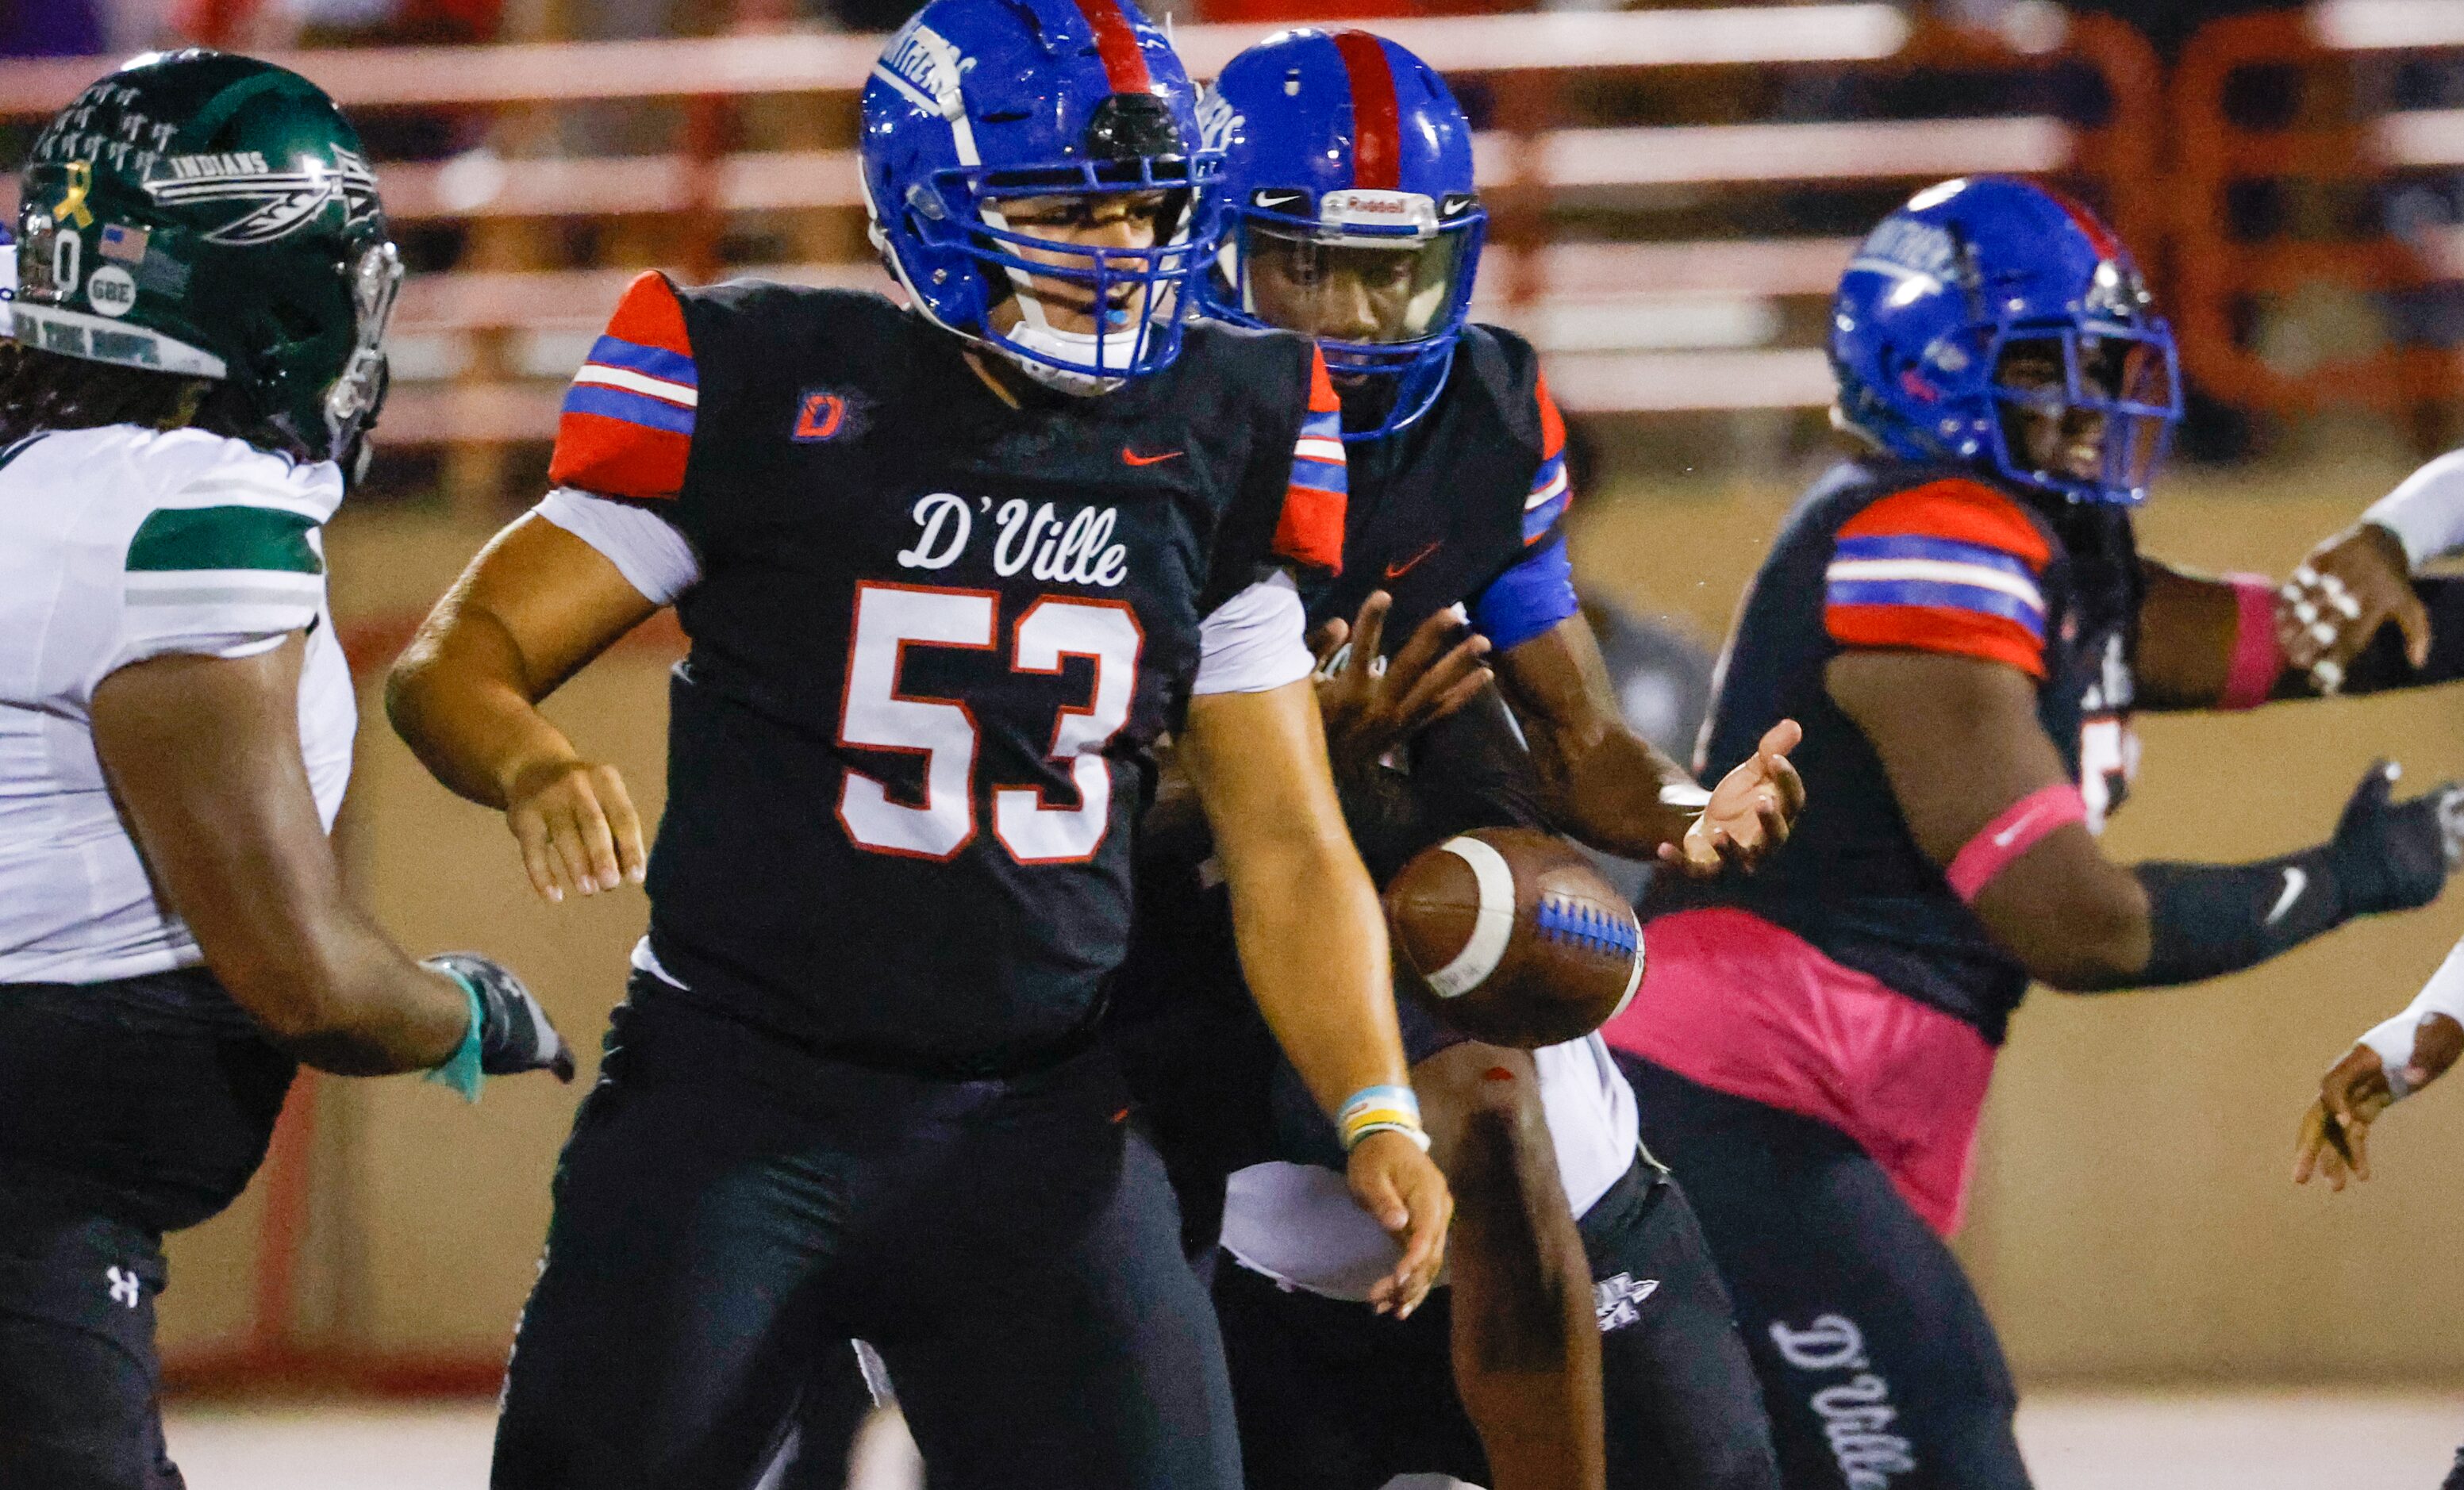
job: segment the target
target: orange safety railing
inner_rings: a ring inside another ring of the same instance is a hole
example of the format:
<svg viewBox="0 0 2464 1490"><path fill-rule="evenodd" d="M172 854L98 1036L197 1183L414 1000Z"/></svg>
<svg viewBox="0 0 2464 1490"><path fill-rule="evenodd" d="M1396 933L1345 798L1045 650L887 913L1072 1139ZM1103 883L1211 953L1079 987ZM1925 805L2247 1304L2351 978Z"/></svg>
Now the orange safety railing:
<svg viewBox="0 0 2464 1490"><path fill-rule="evenodd" d="M1530 332L1553 357L1552 386L1574 412L1820 406L1830 396L1815 316L1786 313L1784 304L1824 295L1848 253L1841 237L1565 243L1569 213L1618 214L1690 192L1899 192L1932 179L1988 170L2070 177L2130 226L2147 215L2145 152L2161 99L2147 48L2124 26L2085 17L2026 53L1995 40L1917 28L1888 4L1850 3L1780 8L1395 19L1379 28L1493 101L1493 128L1478 144L1495 224L1482 312ZM869 74L880 37L795 33L667 41L305 53L283 57L358 111L425 110L480 115L516 139L572 104L684 104L672 149L645 155L523 154L484 145L444 162L380 164L389 212L407 227L457 226L477 241L531 224L641 221L664 230L658 257L696 280L731 272L887 287L862 252L849 103ZM548 437L562 380L612 302L625 270L542 268L523 252L476 252L456 272L414 278L398 318L401 375L384 426L386 446L448 446L467 456L448 484L487 487L506 469L476 449ZM2039 113L1951 120L1742 120L1640 125L1577 120L1582 102L1609 81L1647 86L1686 75L1727 94L1754 95L1775 68L1815 68L1881 78L1945 65L2020 77L2081 64L2102 79L2110 116L2089 130ZM777 265L728 264L731 226L785 217L835 220L830 253ZM0 117L39 115L63 103L104 67L99 59L0 66ZM748 150L737 145L742 119L781 99L813 100L809 115L841 142ZM1200 26L1181 29L1176 43L1202 77L1259 36L1252 27ZM1622 345L1603 328L1635 330Z"/></svg>
<svg viewBox="0 0 2464 1490"><path fill-rule="evenodd" d="M2343 0L2306 11L2265 12L2218 20L2202 29L2186 49L2171 82L2169 101L2177 156L2170 192L2168 286L2187 372L2210 395L2246 409L2288 414L2344 405L2393 413L2432 414L2464 393L2464 368L2454 348L2354 335L2349 325L2330 344L2271 356L2251 338L2263 309L2325 286L2365 297L2417 290L2464 277L2464 240L2452 229L2407 241L2376 223L2345 235L2238 234L2233 220L2236 194L2265 185L2335 209L2409 168L2464 168L2464 109L2376 114L2358 103L2360 73L2376 53L2464 48L2464 5L2435 0ZM2292 105L2287 121L2277 127L2235 119L2236 89L2263 68L2276 74L2274 95Z"/></svg>

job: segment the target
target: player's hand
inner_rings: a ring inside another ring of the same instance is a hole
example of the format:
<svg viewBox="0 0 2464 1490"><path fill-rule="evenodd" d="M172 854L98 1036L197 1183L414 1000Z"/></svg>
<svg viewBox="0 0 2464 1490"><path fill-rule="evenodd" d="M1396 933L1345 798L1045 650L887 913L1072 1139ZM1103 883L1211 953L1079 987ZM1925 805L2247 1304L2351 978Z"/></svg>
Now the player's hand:
<svg viewBox="0 0 2464 1490"><path fill-rule="evenodd" d="M2305 1111L2297 1144L2294 1182L2306 1183L2314 1172L2324 1175L2332 1191L2342 1191L2348 1171L2355 1181L2370 1178L2365 1140L2369 1127L2398 1097L2415 1091L2443 1075L2464 1053L2464 1026L2442 1013L2423 1015L2414 1030L2411 1058L2392 1081L2377 1050L2367 1043L2357 1043L2321 1078L2320 1098Z"/></svg>
<svg viewBox="0 0 2464 1490"><path fill-rule="evenodd" d="M424 959L423 966L452 975L478 994L480 1009L480 1070L489 1075L504 1075L542 1069L552 1072L560 1082L571 1083L576 1070L573 1054L536 997L510 969L479 953L449 953Z"/></svg>
<svg viewBox="0 0 2464 1490"><path fill-rule="evenodd" d="M621 882L642 883L647 871L642 826L620 774L614 766L567 760L548 762L517 772L507 796L506 822L519 844L524 868L537 893L550 902L561 902L568 890L586 895L616 888Z"/></svg>
<svg viewBox="0 0 2464 1490"><path fill-rule="evenodd" d="M1658 858L1694 877L1711 877L1730 868L1751 872L1768 853L1786 842L1806 799L1802 780L1786 756L1802 738L1802 728L1793 720L1783 719L1767 731L1753 756L1728 772L1713 790L1705 808L1685 834L1683 845L1661 844Z"/></svg>
<svg viewBox="0 0 2464 1490"><path fill-rule="evenodd" d="M2396 622L2404 637L2408 658L2416 669L2427 663L2432 631L2429 614L2412 586L2407 554L2392 531L2374 523L2363 523L2317 546L2278 591L2276 612L2277 635L2290 667L2305 671L2319 693L2333 694L2341 690L2346 668L2388 619Z"/></svg>
<svg viewBox="0 0 2464 1490"><path fill-rule="evenodd" d="M1421 1304L1441 1271L1454 1201L1443 1175L1425 1151L1407 1135L1390 1130L1370 1133L1352 1150L1348 1163L1348 1182L1353 1198L1404 1249L1394 1272L1372 1287L1369 1300L1377 1312L1406 1318Z"/></svg>
<svg viewBox="0 0 2464 1490"><path fill-rule="evenodd" d="M2365 1144L2368 1128L2395 1100L2437 1079L2464 1054L2464 1026L2442 1013L2424 1015L2415 1026L2411 1058L2392 1079L2378 1051L2366 1042L2356 1043L2321 1079L2320 1098L2305 1111L2297 1144L2294 1182L2306 1183L2314 1172L2324 1174L2332 1191L2342 1191L2347 1171L2356 1181L2371 1177Z"/></svg>
<svg viewBox="0 0 2464 1490"><path fill-rule="evenodd" d="M1318 694L1332 764L1339 777L1367 769L1420 730L1457 711L1489 682L1491 674L1482 660L1489 649L1488 640L1471 631L1458 610L1450 608L1431 614L1389 662L1381 659L1384 624L1393 598L1381 589L1367 596L1353 625L1335 620L1321 629L1315 640L1321 678Z"/></svg>
<svg viewBox="0 0 2464 1490"><path fill-rule="evenodd" d="M2366 1144L2368 1128L2393 1100L2379 1055L2365 1044L2357 1044L2321 1078L2320 1098L2305 1110L2299 1132L2293 1178L2297 1184L2306 1184L2314 1172L2323 1174L2331 1191L2342 1192L2348 1172L2354 1180L2366 1180L2369 1176Z"/></svg>
<svg viewBox="0 0 2464 1490"><path fill-rule="evenodd" d="M2402 771L2394 762L2375 762L2347 802L2327 847L2346 909L2355 915L2418 908L2436 900L2450 870L2464 854L2464 789L2449 781L2421 796L2397 803L2390 797Z"/></svg>

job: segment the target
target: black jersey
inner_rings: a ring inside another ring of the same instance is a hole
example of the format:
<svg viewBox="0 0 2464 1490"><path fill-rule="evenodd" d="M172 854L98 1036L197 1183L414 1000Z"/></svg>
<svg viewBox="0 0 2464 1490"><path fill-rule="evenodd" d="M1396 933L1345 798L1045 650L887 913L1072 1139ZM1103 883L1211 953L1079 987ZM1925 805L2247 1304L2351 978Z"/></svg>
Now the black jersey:
<svg viewBox="0 0 2464 1490"><path fill-rule="evenodd" d="M2005 663L2037 681L2039 717L2088 803L2092 832L2122 797L2137 759L2128 727L2142 578L2126 509L2083 503L2051 510L1982 482L1969 471L1850 462L1832 470L1796 506L1752 584L1726 656L1697 774L1711 781L1750 756L1763 732L1783 716L1800 721L1806 737L1791 757L1807 783L1807 805L1787 845L1754 875L1698 882L1662 875L1645 902L1647 917L1711 905L1748 910L1802 938L1833 960L1965 1020L1996 1043L2029 981L2025 970L1999 948L1912 838L1877 752L1828 695L1824 671L1831 658L1855 647L1934 650Z"/></svg>
<svg viewBox="0 0 2464 1490"><path fill-rule="evenodd" d="M1463 330L1444 388L1427 414L1393 436L1351 443L1343 572L1310 596L1309 622L1353 618L1371 590L1384 588L1394 597L1384 634L1388 651L1398 649L1428 615L1459 603L1470 607L1476 624L1504 649L1553 625L1577 608L1567 572L1563 536L1571 502L1565 457L1566 432L1530 344L1509 331L1475 324Z"/></svg>
<svg viewBox="0 0 2464 1490"><path fill-rule="evenodd" d="M1461 603L1516 642L1545 629L1579 608L1566 574L1564 527L1571 501L1564 456L1566 433L1530 344L1509 331L1473 324L1464 330L1445 385L1428 413L1404 430L1380 440L1348 442L1342 567L1309 587L1309 622L1353 618L1369 592L1384 587L1395 598L1385 629L1386 650L1398 649L1427 616ZM1374 877L1380 885L1422 847L1471 827L1535 823L1537 792L1501 703L1493 718L1441 721L1411 743L1412 776L1383 773L1371 782L1342 783L1347 824ZM1140 903L1136 953L1122 977L1128 1018L1134 1020L1193 993L1236 1012L1247 1011L1224 891L1212 865L1213 837L1192 800L1161 806L1138 858Z"/></svg>
<svg viewBox="0 0 2464 1490"><path fill-rule="evenodd" d="M961 1074L1036 1062L1086 1030L1128 935L1131 828L1151 792L1151 746L1181 717L1199 659L1200 619L1275 562L1337 564L1344 488L1331 386L1306 340L1200 325L1171 367L1098 399L1038 398L1012 409L966 365L958 340L876 296L746 282L685 292L649 274L633 283L566 399L552 480L655 507L694 547L702 578L677 601L691 650L671 683L668 802L650 865L651 952L672 978L755 1020L851 1059Z"/></svg>

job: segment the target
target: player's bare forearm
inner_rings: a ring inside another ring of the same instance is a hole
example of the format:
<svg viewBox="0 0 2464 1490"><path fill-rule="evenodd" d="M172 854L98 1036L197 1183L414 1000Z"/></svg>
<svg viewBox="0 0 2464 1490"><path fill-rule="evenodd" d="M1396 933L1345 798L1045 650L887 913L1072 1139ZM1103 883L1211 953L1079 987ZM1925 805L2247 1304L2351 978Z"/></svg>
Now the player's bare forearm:
<svg viewBox="0 0 2464 1490"><path fill-rule="evenodd" d="M2365 527L2360 541L2339 547L2333 560L2312 556L2324 571L2306 567L2275 600L2274 638L2259 638L2259 646L2275 646L2269 679L2252 681L2269 701L2365 694L2449 683L2464 676L2464 586L2450 579L2410 580L2401 572L2402 551L2377 529ZM2140 707L2155 710L2211 710L2226 700L2235 657L2253 643L2244 628L2253 624L2235 585L2146 560L2142 565L2147 583L2136 671ZM2350 586L2335 588L2322 574L2349 576Z"/></svg>
<svg viewBox="0 0 2464 1490"><path fill-rule="evenodd" d="M1458 1197L1453 1249L1452 1357L1459 1392L1486 1450L1497 1490L1595 1490L1605 1479L1600 1350L1585 1253L1560 1182L1534 1071L1528 1052L1463 1043L1422 1062L1414 1069L1438 1157Z"/></svg>
<svg viewBox="0 0 2464 1490"><path fill-rule="evenodd" d="M521 796L525 779L581 762L573 744L534 707L576 670L658 609L590 545L534 515L504 529L472 562L432 611L387 677L387 714L402 737L443 784L472 800L501 809Z"/></svg>
<svg viewBox="0 0 2464 1490"><path fill-rule="evenodd" d="M589 544L534 515L507 528L477 556L429 616L388 677L387 712L399 734L441 782L469 800L504 810L534 890L552 902L570 891L588 895L645 879L644 831L620 776L612 766L589 763L536 706L565 679L659 608Z"/></svg>
<svg viewBox="0 0 2464 1490"><path fill-rule="evenodd" d="M1542 779L1550 791L1551 822L1596 848L1648 859L1662 845L1682 843L1699 814L1700 792L1689 774L1626 727L1617 710L1612 682L1588 624L1574 615L1498 658L1500 678L1526 729Z"/></svg>
<svg viewBox="0 0 2464 1490"><path fill-rule="evenodd" d="M2038 721L2034 682L2013 668L1962 656L1907 651L1858 650L1834 658L1825 673L1829 693L1874 745L1916 844L1939 866L1949 866L1967 845L2013 805L2069 780L2061 756ZM2075 823L2049 834L2016 858L1985 887L1972 906L1995 941L2038 977L2066 990L2118 986L2145 968L2149 949L2146 897L2127 869L2104 859L2084 828Z"/></svg>
<svg viewBox="0 0 2464 1490"><path fill-rule="evenodd" d="M164 896L195 934L210 971L237 1001L303 1062L343 1075L369 1075L433 1067L453 1054L470 1026L468 1000L453 981L419 967L349 903L302 761L296 718L301 643L297 637L277 649L239 661L171 655L121 668L99 685L91 707L97 752Z"/></svg>
<svg viewBox="0 0 2464 1490"><path fill-rule="evenodd" d="M1230 895L1243 970L1259 1006L1315 1099L1331 1113L1361 1087L1405 1082L1405 1065L1395 1019L1386 929L1374 888L1345 828L1328 771L1323 735L1311 684L1301 682L1265 692L1202 695L1193 700L1176 753L1210 822Z"/></svg>
<svg viewBox="0 0 2464 1490"><path fill-rule="evenodd" d="M1503 659L1498 672L1524 723L1538 774L1551 796L1551 821L1595 847L1631 856L1656 858L1696 877L1752 867L1784 843L1804 801L1804 787L1787 756L1802 736L1793 720L1776 720L1750 755L1708 791L1623 723L1603 661L1587 622L1577 613L1511 649Z"/></svg>
<svg viewBox="0 0 2464 1490"><path fill-rule="evenodd" d="M2435 898L2459 852L2457 808L2464 792L2450 783L2403 802L2392 800L2393 772L2382 764L2364 777L2326 842L2275 859L2241 865L2151 862L2126 866L2105 860L2085 825L2085 806L2036 715L2035 683L2013 668L1974 658L1911 651L1859 650L1836 656L1825 672L1831 696L1873 743L1912 836L2001 947L2042 981L2075 992L2191 983L2255 965L2361 916L2420 906Z"/></svg>
<svg viewBox="0 0 2464 1490"><path fill-rule="evenodd" d="M1208 818L1230 895L1242 969L1263 1016L1318 1104L1337 1117L1352 1098L1405 1085L1406 1073L1394 1005L1388 945L1382 912L1365 868L1344 826L1331 778L1313 685L1305 680L1265 692L1202 695L1192 700L1177 756ZM1347 1179L1353 1198L1402 1247L1396 1272L1371 1289L1371 1303L1382 1312L1410 1313L1424 1298L1442 1265L1453 1202L1418 1132L1387 1121L1350 1146Z"/></svg>
<svg viewBox="0 0 2464 1490"><path fill-rule="evenodd" d="M2141 560L2145 588L2140 614L2140 636L2134 668L2138 708L2153 711L2212 710L2228 696L2244 618L2240 595L2232 582L2174 568L2152 559Z"/></svg>

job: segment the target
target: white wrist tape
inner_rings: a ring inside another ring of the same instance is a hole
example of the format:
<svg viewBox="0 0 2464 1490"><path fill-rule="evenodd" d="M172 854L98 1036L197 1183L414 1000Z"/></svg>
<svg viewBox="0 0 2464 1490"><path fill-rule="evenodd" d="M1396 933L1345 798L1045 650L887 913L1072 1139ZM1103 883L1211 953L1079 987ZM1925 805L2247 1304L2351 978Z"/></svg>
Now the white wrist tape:
<svg viewBox="0 0 2464 1490"><path fill-rule="evenodd" d="M2464 1024L2464 943L2457 944L2412 1002L2402 1013L2370 1029L2358 1041L2371 1048L2381 1059L2392 1096L2400 1100L2411 1089L2402 1073L2412 1063L2416 1033L2422 1019L2432 1014L2443 1014Z"/></svg>
<svg viewBox="0 0 2464 1490"><path fill-rule="evenodd" d="M2457 450L2431 461L2364 513L2363 521L2384 526L2398 537L2412 566L2464 547L2464 450Z"/></svg>

